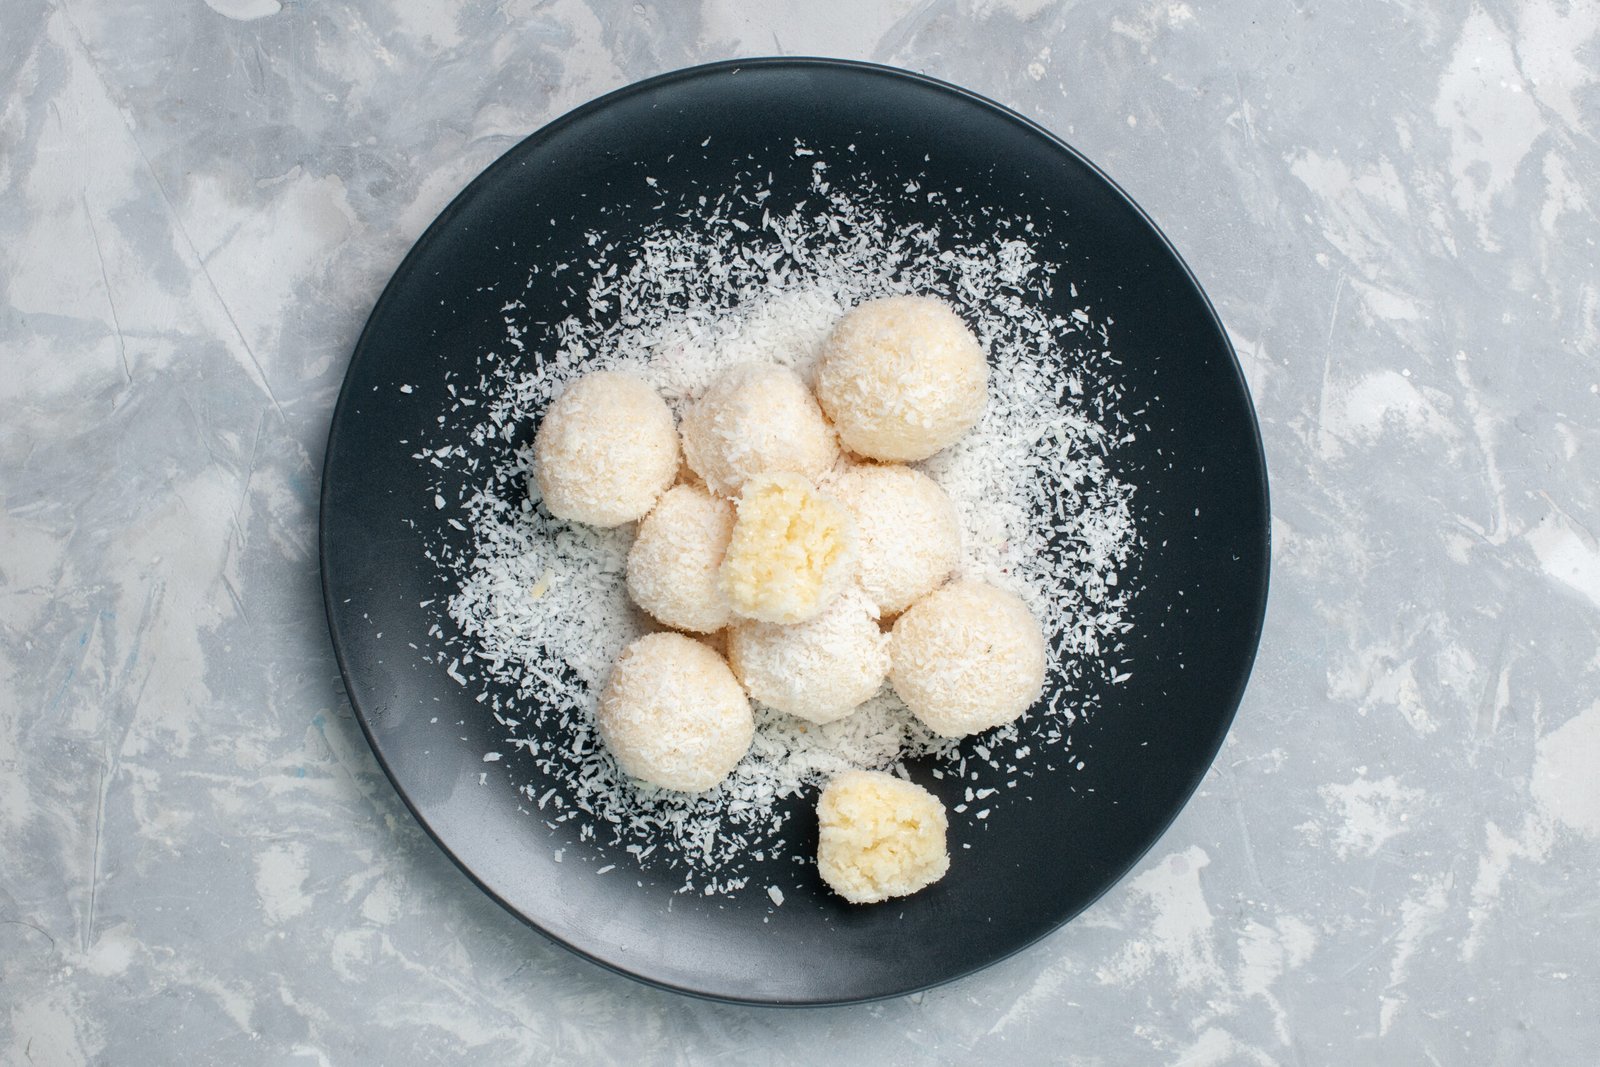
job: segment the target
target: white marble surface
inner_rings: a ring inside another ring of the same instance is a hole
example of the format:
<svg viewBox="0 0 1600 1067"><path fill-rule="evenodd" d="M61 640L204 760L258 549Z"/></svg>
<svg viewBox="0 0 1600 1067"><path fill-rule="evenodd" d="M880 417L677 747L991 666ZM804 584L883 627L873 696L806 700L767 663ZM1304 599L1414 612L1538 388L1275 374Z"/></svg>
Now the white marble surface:
<svg viewBox="0 0 1600 1067"><path fill-rule="evenodd" d="M500 0L4 0L0 5L0 1063L35 1063L707 1062L1349 1063L1585 1063L1600 1049L1600 478L1600 5L1591 0L1352 3L948 0L790 4ZM1111 172L1165 227L1219 305L1254 386L1273 475L1275 570L1266 640L1235 730L1197 798L1136 872L1077 922L1014 960L926 995L863 1008L785 1013L696 1003L612 976L547 944L474 890L412 822L372 760L344 699L323 624L314 535L322 442L350 348L377 292L412 240L459 187L524 133L610 87L699 60L779 51L875 58L971 85L1057 130Z"/></svg>

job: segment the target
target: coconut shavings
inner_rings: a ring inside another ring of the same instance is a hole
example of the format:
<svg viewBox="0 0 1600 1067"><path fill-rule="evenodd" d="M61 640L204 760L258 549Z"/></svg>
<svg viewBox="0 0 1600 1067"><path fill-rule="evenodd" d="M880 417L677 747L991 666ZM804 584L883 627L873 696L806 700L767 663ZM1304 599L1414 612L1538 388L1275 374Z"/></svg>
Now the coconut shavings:
<svg viewBox="0 0 1600 1067"><path fill-rule="evenodd" d="M504 736L498 747L527 754L500 764L516 775L526 810L549 826L559 856L576 840L608 864L624 853L635 866L682 879L678 891L710 895L768 891L753 867L779 859L810 863L809 843L792 839L787 800L848 769L903 769L906 759L930 758L936 778L958 778L991 799L976 818L984 819L1007 792L1023 795L1033 774L1068 772L1071 726L1093 710L1091 692L1131 675L1120 653L1137 539L1130 484L1117 475L1115 450L1133 434L1109 377L1111 328L1070 284L1068 311L1057 293L1057 269L1034 254L1030 219L953 215L940 227L894 228L890 200L938 194L832 187L820 159L813 166L813 197L787 213L776 214L759 182L662 221L636 243L623 247L591 233L582 261L532 270L528 285L571 284L570 317L552 325L527 322L520 300L505 304L506 344L481 356L477 382L450 384L454 403L417 459L437 470L467 475L473 488L452 506L474 535L469 553L436 546L430 555L458 585L431 631L433 660L471 690ZM916 466L948 492L964 525L960 575L1015 591L1044 625L1052 660L1044 700L1020 721L959 743L936 738L886 688L846 719L818 726L757 706L755 744L725 782L692 797L643 785L622 776L594 730L594 705L620 649L656 626L630 603L623 580L633 526L600 531L556 520L527 493L531 427L568 380L597 369L626 369L654 385L679 416L723 368L754 361L789 365L808 383L822 342L841 314L863 300L902 292L939 296L963 315L990 355L990 405L979 425L953 447Z"/></svg>

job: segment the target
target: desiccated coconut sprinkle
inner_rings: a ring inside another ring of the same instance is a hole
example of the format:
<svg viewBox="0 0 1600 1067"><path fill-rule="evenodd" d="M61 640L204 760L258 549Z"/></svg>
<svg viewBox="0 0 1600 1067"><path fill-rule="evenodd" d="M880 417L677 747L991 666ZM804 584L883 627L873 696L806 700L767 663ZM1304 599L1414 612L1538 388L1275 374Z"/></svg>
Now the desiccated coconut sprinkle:
<svg viewBox="0 0 1600 1067"><path fill-rule="evenodd" d="M506 343L480 357L478 380L451 383L456 400L416 458L474 486L456 501L437 494L443 516L473 533L470 553L431 552L458 585L431 633L427 655L472 692L505 734L500 749L520 748L532 758L496 764L515 776L529 813L549 825L558 855L586 842L596 865L625 854L639 868L674 872L684 891L711 894L767 891L751 878L753 865L784 856L807 862L811 843L792 840L784 800L849 769L893 769L912 757L930 757L937 777L957 778L986 798L983 814L1038 773L1069 773L1070 728L1087 706L1088 681L1113 683L1130 676L1120 651L1130 587L1123 577L1138 550L1132 487L1115 469L1116 448L1134 433L1107 375L1113 324L1033 250L1028 219L951 212L943 228L893 225L888 194L857 182L848 194L826 182L826 164L818 159L812 199L786 215L769 212L759 182L707 204L695 219L667 217L635 244L615 245L594 234L582 262L534 268L531 285L549 274L582 275L568 318L550 326L529 322L519 301L505 305ZM963 524L959 577L990 582L1018 594L1045 627L1051 668L1045 698L1023 719L958 745L933 736L886 688L848 717L819 727L759 706L753 747L719 786L697 797L639 786L622 775L595 733L595 706L613 660L651 624L629 601L623 580L633 527L597 530L556 520L525 492L531 456L507 444L533 423L566 381L594 369L627 370L653 385L679 416L721 370L748 362L779 362L809 381L824 340L845 311L866 299L904 293L935 295L963 314L989 356L989 403L978 425L950 448L915 466L948 493ZM977 818L957 803L950 818ZM434 514L434 490L420 504Z"/></svg>

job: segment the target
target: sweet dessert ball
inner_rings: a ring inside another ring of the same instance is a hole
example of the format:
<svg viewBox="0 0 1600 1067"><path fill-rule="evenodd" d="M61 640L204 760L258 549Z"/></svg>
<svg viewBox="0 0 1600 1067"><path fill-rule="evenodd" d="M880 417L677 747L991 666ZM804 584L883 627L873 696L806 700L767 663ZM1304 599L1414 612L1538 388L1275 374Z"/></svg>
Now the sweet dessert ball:
<svg viewBox="0 0 1600 1067"><path fill-rule="evenodd" d="M978 340L959 317L940 301L928 297L900 296L866 301L841 318L824 345L817 372L817 397L845 447L858 454L879 460L907 462L925 459L953 443L979 420L987 403L988 362Z"/></svg>
<svg viewBox="0 0 1600 1067"><path fill-rule="evenodd" d="M879 771L849 771L834 778L823 791L817 805L820 831L817 858L819 873L828 886L851 903L873 903L918 892L942 878L950 865L946 846L947 818L942 801L920 786Z"/></svg>
<svg viewBox="0 0 1600 1067"><path fill-rule="evenodd" d="M721 586L735 615L766 622L792 625L815 617L841 592L857 571L854 527L843 505L819 492L812 482L800 475L786 472L757 475L746 481L737 501L735 524L720 572Z"/></svg>
<svg viewBox="0 0 1600 1067"><path fill-rule="evenodd" d="M636 604L666 626L698 633L711 633L727 626L731 610L720 585L719 572L734 524L734 506L697 485L679 485L667 491L640 525L627 559L626 586Z"/></svg>
<svg viewBox="0 0 1600 1067"><path fill-rule="evenodd" d="M1028 709L1041 694L1046 670L1046 644L1039 624L1022 601L1013 594L979 581L959 581L941 588L914 604L892 627L890 684L914 715L940 736L956 739L1012 721Z"/></svg>
<svg viewBox="0 0 1600 1067"><path fill-rule="evenodd" d="M754 733L754 717L744 691L722 657L700 642L676 633L654 633L635 640L620 655L599 702L596 721L601 737L624 772L654 785L689 793L703 792L717 785L728 775L750 747Z"/></svg>
<svg viewBox="0 0 1600 1067"><path fill-rule="evenodd" d="M905 466L864 464L850 468L831 483L828 490L851 514L857 533L860 584L883 616L894 616L939 586L956 569L961 557L961 530L955 506L941 487L926 475Z"/></svg>
<svg viewBox="0 0 1600 1067"><path fill-rule="evenodd" d="M748 620L732 627L729 636L729 665L753 699L772 708L820 725L840 720L880 690L889 670L888 636L882 632L877 622L878 612L860 589L848 588L812 620L790 626Z"/></svg>
<svg viewBox="0 0 1600 1067"><path fill-rule="evenodd" d="M606 528L642 518L677 477L679 449L672 414L660 396L644 381L627 374L601 371L573 380L546 412L536 432L534 447L534 477L546 506L554 517Z"/></svg>
<svg viewBox="0 0 1600 1067"><path fill-rule="evenodd" d="M725 370L685 414L682 426L683 447L688 464L714 492L729 496L737 494L749 477L763 472L790 471L815 479L831 468L838 456L837 440L810 391L795 372L780 365L747 363Z"/></svg>

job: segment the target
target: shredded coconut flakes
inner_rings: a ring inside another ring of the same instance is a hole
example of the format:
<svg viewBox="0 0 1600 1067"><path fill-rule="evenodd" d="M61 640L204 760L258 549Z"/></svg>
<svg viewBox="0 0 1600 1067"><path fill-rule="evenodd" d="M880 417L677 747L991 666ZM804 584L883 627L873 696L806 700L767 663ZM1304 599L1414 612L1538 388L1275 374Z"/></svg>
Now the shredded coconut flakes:
<svg viewBox="0 0 1600 1067"><path fill-rule="evenodd" d="M905 760L929 759L933 775L1023 797L1035 772L1067 773L1071 725L1092 710L1092 691L1130 677L1120 652L1131 585L1121 582L1139 547L1130 484L1117 475L1114 452L1134 433L1109 376L1111 326L1072 284L1067 293L1078 305L1064 315L1053 309L1057 267L1035 256L1032 219L951 213L942 229L892 224L891 196L937 198L912 181L900 195L860 185L848 194L826 182L821 160L813 165L813 197L786 214L774 214L760 183L660 222L635 244L621 246L591 232L583 261L532 267L527 284L572 286L571 315L555 325L531 322L518 299L504 305L505 344L478 359L479 380L448 382L453 404L417 460L477 486L453 505L440 493L430 503L459 512L474 536L468 555L436 545L429 555L459 586L429 630L431 660L474 695L521 758L506 761L530 815L547 823L556 860L577 840L597 862L626 861L683 879L679 892L737 894L751 882L752 865L786 858L809 863L809 848L786 833L792 799L848 768L904 770ZM939 739L919 724L887 687L847 718L820 727L758 706L755 744L726 781L708 793L690 797L638 783L621 774L597 736L593 712L611 665L625 645L654 626L629 601L623 578L633 526L603 531L554 520L528 492L531 430L550 401L573 377L599 369L628 369L655 385L678 416L723 368L757 360L792 366L809 384L820 345L841 314L862 300L903 292L942 297L973 327L991 360L990 401L982 421L953 447L916 466L946 489L962 519L964 556L959 574L1014 590L1043 623L1052 656L1044 697L1022 720L959 743Z"/></svg>

